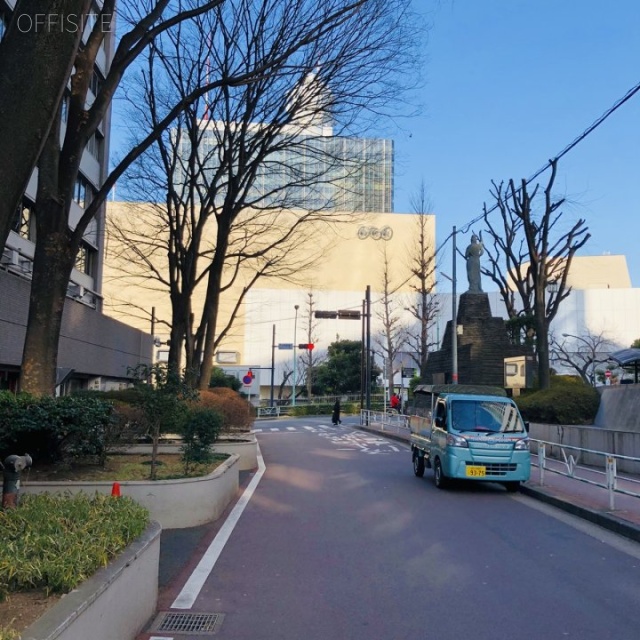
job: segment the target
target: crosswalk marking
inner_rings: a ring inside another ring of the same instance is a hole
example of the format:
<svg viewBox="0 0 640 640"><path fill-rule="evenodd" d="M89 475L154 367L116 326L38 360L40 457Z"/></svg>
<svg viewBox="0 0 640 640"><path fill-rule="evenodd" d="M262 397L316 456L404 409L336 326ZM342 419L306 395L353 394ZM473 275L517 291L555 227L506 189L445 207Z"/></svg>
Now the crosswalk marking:
<svg viewBox="0 0 640 640"><path fill-rule="evenodd" d="M344 426L337 428L319 424L314 426L307 425L254 428L251 433L266 433L313 434L326 439L340 451L353 451L369 455L386 455L392 453L404 452L405 450L380 437Z"/></svg>

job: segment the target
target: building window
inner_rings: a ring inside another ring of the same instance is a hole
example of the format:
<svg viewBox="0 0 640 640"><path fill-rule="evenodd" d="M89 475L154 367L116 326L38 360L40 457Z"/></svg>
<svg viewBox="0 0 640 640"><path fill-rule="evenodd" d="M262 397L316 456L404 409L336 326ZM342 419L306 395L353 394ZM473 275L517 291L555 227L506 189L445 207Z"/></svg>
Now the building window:
<svg viewBox="0 0 640 640"><path fill-rule="evenodd" d="M96 70L94 68L91 79L89 87L92 92L94 96L97 96L99 92L103 82L103 80Z"/></svg>
<svg viewBox="0 0 640 640"><path fill-rule="evenodd" d="M94 191L92 186L82 175L78 175L75 185L73 195L73 199L80 207L86 208L92 200Z"/></svg>
<svg viewBox="0 0 640 640"><path fill-rule="evenodd" d="M104 137L100 133L96 131L89 140L87 144L87 149L90 155L97 160L101 160L102 154L103 143Z"/></svg>
<svg viewBox="0 0 640 640"><path fill-rule="evenodd" d="M82 242L76 258L75 265L76 270L95 278L95 270L97 259L97 250L86 243Z"/></svg>
<svg viewBox="0 0 640 640"><path fill-rule="evenodd" d="M35 224L35 217L33 211L34 205L32 202L25 198L16 211L12 226L12 230L22 237L31 241L35 242L36 229Z"/></svg>
<svg viewBox="0 0 640 640"><path fill-rule="evenodd" d="M66 124L68 120L68 116L69 102L70 98L69 94L65 93L62 98L60 106L61 118L61 122Z"/></svg>

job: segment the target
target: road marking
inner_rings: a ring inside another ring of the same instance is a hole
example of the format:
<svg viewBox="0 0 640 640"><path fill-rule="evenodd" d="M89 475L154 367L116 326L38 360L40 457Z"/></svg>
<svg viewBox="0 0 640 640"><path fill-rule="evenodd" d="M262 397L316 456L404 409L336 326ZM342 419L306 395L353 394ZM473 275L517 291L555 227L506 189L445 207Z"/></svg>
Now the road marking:
<svg viewBox="0 0 640 640"><path fill-rule="evenodd" d="M289 431L295 431L297 430L296 427L287 427L285 428Z"/></svg>
<svg viewBox="0 0 640 640"><path fill-rule="evenodd" d="M265 472L266 467L258 444L257 447L257 454L258 470L245 490L205 553L171 606L176 609L191 609L201 590L212 571L224 547Z"/></svg>

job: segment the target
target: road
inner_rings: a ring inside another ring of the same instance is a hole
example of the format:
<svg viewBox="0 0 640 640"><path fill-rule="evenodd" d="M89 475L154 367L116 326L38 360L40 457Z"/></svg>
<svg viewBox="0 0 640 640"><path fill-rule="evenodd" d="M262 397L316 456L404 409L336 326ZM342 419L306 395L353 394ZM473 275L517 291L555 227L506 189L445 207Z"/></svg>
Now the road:
<svg viewBox="0 0 640 640"><path fill-rule="evenodd" d="M257 434L266 469L190 610L225 614L215 636L217 640L441 640L588 639L636 640L640 635L640 546L524 496L508 494L499 484L458 485L444 492L435 489L428 469L423 479L414 478L408 446L342 425L334 428L327 417L261 422Z"/></svg>

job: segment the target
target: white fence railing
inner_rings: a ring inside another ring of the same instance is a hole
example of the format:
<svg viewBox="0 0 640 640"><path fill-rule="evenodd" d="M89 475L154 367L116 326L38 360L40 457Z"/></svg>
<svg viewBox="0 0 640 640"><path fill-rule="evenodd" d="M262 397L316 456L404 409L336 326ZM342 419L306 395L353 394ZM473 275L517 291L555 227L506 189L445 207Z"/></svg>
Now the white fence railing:
<svg viewBox="0 0 640 640"><path fill-rule="evenodd" d="M640 462L638 458L560 444L554 442L532 439L532 442L537 444L537 458L532 455L532 465L539 467L539 482L542 487L545 481L545 473L549 472L561 475L587 484L601 487L607 489L609 494L609 506L610 510L615 510L615 495L620 494L640 498L640 478L620 474L617 470L618 461L625 461ZM580 458L586 454L602 458L602 468L596 468L580 464ZM557 457L552 458L547 455L547 448L552 448Z"/></svg>
<svg viewBox="0 0 640 640"><path fill-rule="evenodd" d="M392 410L382 411L362 410L360 413L360 424L364 426L374 426L385 432L390 432L404 435L408 435L409 427L409 416L397 412Z"/></svg>

